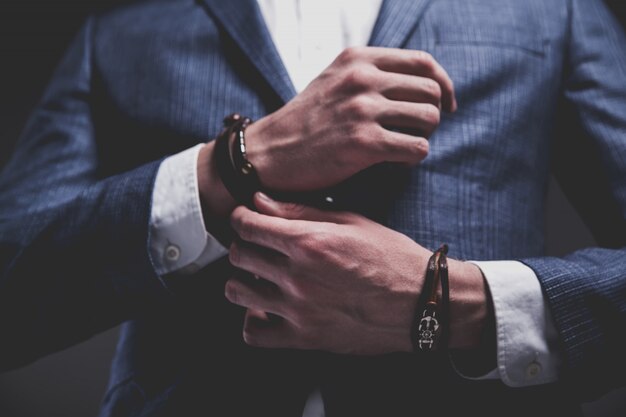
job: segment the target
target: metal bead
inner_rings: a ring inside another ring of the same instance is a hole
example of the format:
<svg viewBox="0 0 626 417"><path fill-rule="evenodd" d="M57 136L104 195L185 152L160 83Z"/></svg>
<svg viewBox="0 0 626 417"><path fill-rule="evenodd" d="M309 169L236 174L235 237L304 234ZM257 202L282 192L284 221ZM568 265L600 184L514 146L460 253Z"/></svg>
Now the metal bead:
<svg viewBox="0 0 626 417"><path fill-rule="evenodd" d="M241 171L242 173L246 175L251 173L253 169L253 166L248 162L247 162L242 166Z"/></svg>

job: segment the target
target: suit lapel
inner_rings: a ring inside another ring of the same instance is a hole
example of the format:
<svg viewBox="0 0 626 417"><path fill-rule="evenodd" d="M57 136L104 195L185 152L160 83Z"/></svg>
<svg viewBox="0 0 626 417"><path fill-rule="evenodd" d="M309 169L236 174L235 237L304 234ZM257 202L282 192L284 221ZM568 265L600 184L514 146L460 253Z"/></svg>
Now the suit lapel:
<svg viewBox="0 0 626 417"><path fill-rule="evenodd" d="M380 46L398 48L402 47L405 43L408 37L413 31L425 11L434 0L383 0L380 11L371 35L368 45L373 46Z"/></svg>
<svg viewBox="0 0 626 417"><path fill-rule="evenodd" d="M295 96L296 92L263 19L262 15L255 0L202 0L210 13L228 34L284 103L288 101ZM401 48L416 26L419 20L428 7L434 0L383 0L380 11L371 35L368 45Z"/></svg>
<svg viewBox="0 0 626 417"><path fill-rule="evenodd" d="M279 97L286 102L295 96L296 92L263 19L262 15L255 0L202 0L206 5L210 13L219 23L259 72Z"/></svg>

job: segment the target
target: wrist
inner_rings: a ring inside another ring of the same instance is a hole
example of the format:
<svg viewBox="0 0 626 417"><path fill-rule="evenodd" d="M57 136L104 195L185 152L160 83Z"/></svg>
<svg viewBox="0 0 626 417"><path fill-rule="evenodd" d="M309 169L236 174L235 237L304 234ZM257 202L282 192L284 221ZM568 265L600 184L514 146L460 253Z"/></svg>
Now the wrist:
<svg viewBox="0 0 626 417"><path fill-rule="evenodd" d="M269 148L270 141L264 135L267 131L270 116L266 116L248 126L246 130L246 150L247 158L253 166L254 166L260 182L263 188L272 189L273 182L271 179L271 164Z"/></svg>
<svg viewBox="0 0 626 417"><path fill-rule="evenodd" d="M488 308L490 301L487 285L479 267L471 263L454 260L449 260L450 282L450 310L449 314L450 324L450 331L449 348L466 350L482 348L485 341L485 329L490 328L489 323L494 320Z"/></svg>
<svg viewBox="0 0 626 417"><path fill-rule="evenodd" d="M211 141L201 148L199 154L197 164L198 186L205 224L209 230L218 221L228 217L237 204L225 187L220 177L214 162L214 155L215 141Z"/></svg>

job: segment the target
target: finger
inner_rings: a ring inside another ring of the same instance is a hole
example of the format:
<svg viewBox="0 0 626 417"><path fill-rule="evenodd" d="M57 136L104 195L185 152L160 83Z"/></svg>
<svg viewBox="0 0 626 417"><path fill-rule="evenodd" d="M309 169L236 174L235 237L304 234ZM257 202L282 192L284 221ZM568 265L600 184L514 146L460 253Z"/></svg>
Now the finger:
<svg viewBox="0 0 626 417"><path fill-rule="evenodd" d="M378 89L383 96L390 100L418 103L424 103L431 104L438 108L441 108L442 93L441 86L431 78L386 72L384 76L380 77L380 83Z"/></svg>
<svg viewBox="0 0 626 417"><path fill-rule="evenodd" d="M254 202L259 212L267 215L280 217L285 219L344 224L358 220L362 217L353 213L322 210L317 208L306 206L301 204L286 202L280 202L273 199L263 192L257 192L254 197Z"/></svg>
<svg viewBox="0 0 626 417"><path fill-rule="evenodd" d="M377 144L379 146L381 154L385 155L386 162L395 162L413 165L417 164L426 158L429 152L429 144L426 139L409 134L388 130L381 127L381 138Z"/></svg>
<svg viewBox="0 0 626 417"><path fill-rule="evenodd" d="M274 324L285 320L285 319L277 315L270 313L265 312L261 310L247 309L246 314L246 320L249 315L253 320L257 320L259 326L269 326Z"/></svg>
<svg viewBox="0 0 626 417"><path fill-rule="evenodd" d="M257 347L270 348L284 348L295 349L301 347L298 336L294 329L287 320L270 320L264 314L257 311L248 310L245 318L243 334L244 341L249 345Z"/></svg>
<svg viewBox="0 0 626 417"><path fill-rule="evenodd" d="M261 310L252 309L248 308L246 312L245 320L254 320L257 321L257 326L266 326L271 325L276 321L271 318L277 318L280 320L284 320L278 316L274 315L270 313L267 313ZM244 320L244 325L246 324Z"/></svg>
<svg viewBox="0 0 626 417"><path fill-rule="evenodd" d="M225 285L225 297L232 303L244 307L280 315L284 312L284 301L278 288L273 284L263 279L244 280L236 278L230 278Z"/></svg>
<svg viewBox="0 0 626 417"><path fill-rule="evenodd" d="M231 264L241 269L262 277L280 286L281 283L287 275L288 269L289 258L283 254L267 248L239 240L232 243L229 252L229 259Z"/></svg>
<svg viewBox="0 0 626 417"><path fill-rule="evenodd" d="M388 72L399 73L431 78L440 85L442 93L442 103L444 110L452 112L456 110L457 106L454 90L453 82L445 70L429 53L421 51L383 48L369 48L372 55L372 59L375 65L380 69Z"/></svg>
<svg viewBox="0 0 626 417"><path fill-rule="evenodd" d="M239 206L231 213L231 224L233 229L242 240L256 244L289 255L293 246L293 242L298 236L302 234L306 225L301 222L288 220L280 217L270 216L255 212L243 206Z"/></svg>
<svg viewBox="0 0 626 417"><path fill-rule="evenodd" d="M439 126L440 120L440 113L439 109L431 104L403 102L404 101L389 101L390 105L381 106L376 120L383 126L391 126L395 128L403 128L417 131L422 136L428 138L435 130Z"/></svg>

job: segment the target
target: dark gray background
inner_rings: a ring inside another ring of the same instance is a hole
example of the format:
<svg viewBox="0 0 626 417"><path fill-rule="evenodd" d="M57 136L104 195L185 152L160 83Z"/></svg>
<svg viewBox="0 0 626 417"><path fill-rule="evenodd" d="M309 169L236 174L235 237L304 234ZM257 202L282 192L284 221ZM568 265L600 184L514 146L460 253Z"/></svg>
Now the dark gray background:
<svg viewBox="0 0 626 417"><path fill-rule="evenodd" d="M34 0L2 0L0 7L0 167L6 161L29 112L37 100L61 54L87 13L122 2L123 0L74 1ZM96 415L107 382L109 363L113 354L119 329L112 329L68 350L49 356L27 367L0 375L0 417L87 417ZM562 255L579 248L595 245L594 239L555 181L550 184L547 212L547 252L551 255ZM611 392L601 400L584 406L587 416L626 416L626 388ZM619 16L622 22L626 22L626 11L622 0L606 0Z"/></svg>

